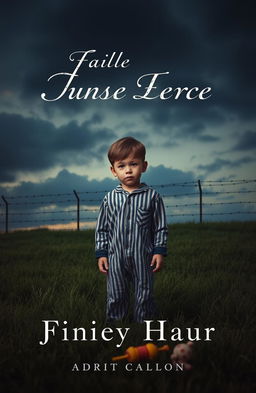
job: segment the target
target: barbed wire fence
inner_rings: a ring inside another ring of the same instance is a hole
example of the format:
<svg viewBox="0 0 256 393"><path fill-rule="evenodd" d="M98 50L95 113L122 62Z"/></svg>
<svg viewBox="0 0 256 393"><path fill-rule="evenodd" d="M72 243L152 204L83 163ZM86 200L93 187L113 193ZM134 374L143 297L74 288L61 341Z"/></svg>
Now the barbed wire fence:
<svg viewBox="0 0 256 393"><path fill-rule="evenodd" d="M181 182L165 184L151 185L162 195L164 202L169 223L193 221L199 222L222 219L227 220L228 215L237 220L241 219L245 221L255 219L256 209L256 179L246 179L242 180L214 181L213 180ZM82 191L72 190L74 192L62 193L15 195L1 195L1 211L0 215L2 228L7 234L8 230L46 227L56 229L76 229L92 227L96 222L100 204L104 196L109 190L98 190Z"/></svg>

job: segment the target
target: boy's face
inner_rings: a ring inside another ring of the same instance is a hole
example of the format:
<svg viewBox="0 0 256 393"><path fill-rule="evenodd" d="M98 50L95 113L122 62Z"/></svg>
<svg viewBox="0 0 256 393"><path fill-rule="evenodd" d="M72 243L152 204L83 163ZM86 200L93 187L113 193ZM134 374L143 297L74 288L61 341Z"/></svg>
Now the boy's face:
<svg viewBox="0 0 256 393"><path fill-rule="evenodd" d="M113 166L111 167L111 171L115 177L117 177L122 184L124 189L131 191L137 188L140 184L140 178L142 173L146 171L147 167L147 162L142 160L141 158L136 158L132 155L130 155L124 159L119 161L115 161Z"/></svg>

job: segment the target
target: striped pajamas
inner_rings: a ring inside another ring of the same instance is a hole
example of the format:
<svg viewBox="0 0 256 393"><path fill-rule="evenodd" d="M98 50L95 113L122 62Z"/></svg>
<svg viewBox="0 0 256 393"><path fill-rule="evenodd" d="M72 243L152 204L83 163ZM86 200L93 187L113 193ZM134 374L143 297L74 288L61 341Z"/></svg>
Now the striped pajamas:
<svg viewBox="0 0 256 393"><path fill-rule="evenodd" d="M167 254L167 228L165 210L161 196L154 189L144 184L139 188L130 193L126 191L119 185L105 196L101 205L95 232L96 250L96 258L104 256L108 258L109 266L107 277L107 321L120 320L126 317L129 305L129 284L133 284L135 297L134 312L134 320L140 322L153 317L155 309L153 295L153 273L150 265L153 254Z"/></svg>

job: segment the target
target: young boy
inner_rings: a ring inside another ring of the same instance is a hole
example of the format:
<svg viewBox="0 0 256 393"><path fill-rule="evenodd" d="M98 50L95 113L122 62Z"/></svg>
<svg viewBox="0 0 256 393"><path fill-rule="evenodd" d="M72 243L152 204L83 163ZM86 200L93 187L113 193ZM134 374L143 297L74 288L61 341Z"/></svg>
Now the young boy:
<svg viewBox="0 0 256 393"><path fill-rule="evenodd" d="M125 137L112 144L108 152L108 157L111 164L111 173L119 179L120 184L105 196L101 205L95 233L96 245L96 255L100 272L107 274L107 321L123 320L127 315L129 303L129 285L132 281L135 293L134 320L140 322L153 317L155 309L153 297L153 273L161 270L163 259L167 252L167 228L165 211L162 199L154 189L140 182L141 174L147 170L147 164L145 157L145 147L142 143L131 137Z"/></svg>

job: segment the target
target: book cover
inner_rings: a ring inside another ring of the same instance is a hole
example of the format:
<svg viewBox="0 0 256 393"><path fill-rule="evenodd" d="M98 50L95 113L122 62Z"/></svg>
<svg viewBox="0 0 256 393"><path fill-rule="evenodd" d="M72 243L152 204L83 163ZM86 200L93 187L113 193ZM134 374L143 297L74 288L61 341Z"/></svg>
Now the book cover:
<svg viewBox="0 0 256 393"><path fill-rule="evenodd" d="M253 299L255 292L255 147L254 73L255 67L255 28L250 2L156 1L45 1L5 2L1 8L0 160L1 224L1 279L1 382L3 392L80 392L84 391L141 392L252 392L255 387L254 369L255 305ZM131 308L127 321L106 323L106 277L98 271L95 250L94 230L101 202L106 193L119 184L111 173L107 153L112 142L129 135L145 144L148 167L141 180L156 189L163 198L168 224L168 251L162 271L155 274L154 288L159 317L139 324L131 320L133 300L131 291ZM187 357L174 358L178 344L190 342Z"/></svg>

